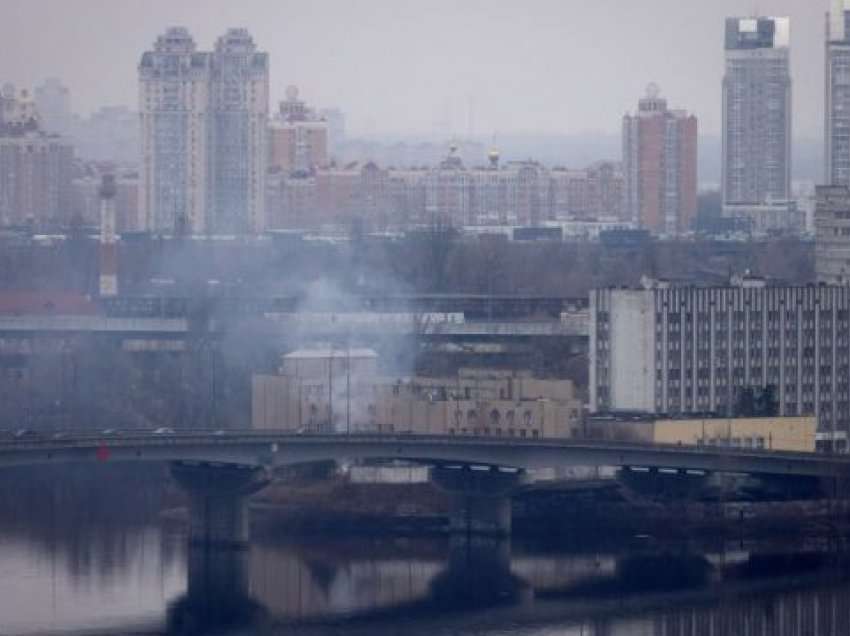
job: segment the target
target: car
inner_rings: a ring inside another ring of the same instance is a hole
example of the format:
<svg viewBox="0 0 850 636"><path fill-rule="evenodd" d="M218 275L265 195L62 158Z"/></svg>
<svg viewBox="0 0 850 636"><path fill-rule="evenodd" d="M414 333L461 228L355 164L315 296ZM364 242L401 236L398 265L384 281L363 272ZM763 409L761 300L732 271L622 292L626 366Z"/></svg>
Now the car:
<svg viewBox="0 0 850 636"><path fill-rule="evenodd" d="M220 429L213 432L214 437L215 436L222 436L227 434L228 433L224 430Z"/></svg>
<svg viewBox="0 0 850 636"><path fill-rule="evenodd" d="M30 429L22 428L15 431L14 436L17 439L29 438L38 436L36 432Z"/></svg>
<svg viewBox="0 0 850 636"><path fill-rule="evenodd" d="M116 429L111 428L107 428L102 431L101 434L107 436L112 436L117 435L121 432Z"/></svg>
<svg viewBox="0 0 850 636"><path fill-rule="evenodd" d="M65 438L68 435L64 432L57 432L52 435L52 439L56 440Z"/></svg>
<svg viewBox="0 0 850 636"><path fill-rule="evenodd" d="M166 427L160 427L151 432L155 435L170 435L175 433L175 432L172 428Z"/></svg>

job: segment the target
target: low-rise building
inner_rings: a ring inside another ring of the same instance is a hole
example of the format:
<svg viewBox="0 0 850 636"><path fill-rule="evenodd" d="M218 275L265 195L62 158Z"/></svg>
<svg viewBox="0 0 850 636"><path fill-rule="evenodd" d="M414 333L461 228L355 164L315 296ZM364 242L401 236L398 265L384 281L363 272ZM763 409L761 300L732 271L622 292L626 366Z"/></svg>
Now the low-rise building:
<svg viewBox="0 0 850 636"><path fill-rule="evenodd" d="M817 422L815 417L759 417L737 418L705 417L681 418L662 418L618 415L614 414L590 418L585 424L585 434L592 439L663 444L803 452L814 452L816 448L816 434Z"/></svg>
<svg viewBox="0 0 850 636"><path fill-rule="evenodd" d="M581 432L581 405L571 381L539 379L529 373L494 369L463 369L454 377L394 377L377 375L377 355L369 349L316 349L298 351L285 355L278 374L253 376L253 427L263 429L282 429L315 432L368 432L490 436L528 438L561 438L578 436Z"/></svg>

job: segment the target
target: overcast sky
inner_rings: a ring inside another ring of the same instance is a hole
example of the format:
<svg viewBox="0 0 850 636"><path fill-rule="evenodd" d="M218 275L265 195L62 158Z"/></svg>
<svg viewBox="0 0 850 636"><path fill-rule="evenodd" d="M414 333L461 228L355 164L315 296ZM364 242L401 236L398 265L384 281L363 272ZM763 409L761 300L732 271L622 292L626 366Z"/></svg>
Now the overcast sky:
<svg viewBox="0 0 850 636"><path fill-rule="evenodd" d="M138 57L168 25L186 25L201 49L209 49L228 26L247 26L260 48L270 53L273 104L281 98L286 84L298 84L303 98L317 106L337 106L345 112L352 133L430 133L450 127L455 134L467 132L470 105L476 134L519 132L618 132L622 113L634 108L647 83L656 81L673 106L694 111L705 134L720 132L723 17L750 14L757 8L764 15L790 15L792 22L792 59L795 135L814 138L822 136L824 16L829 0L699 0L72 0L0 0L0 82L12 81L20 87L31 86L52 75L60 78L71 88L75 110L85 114L102 105L136 104Z"/></svg>

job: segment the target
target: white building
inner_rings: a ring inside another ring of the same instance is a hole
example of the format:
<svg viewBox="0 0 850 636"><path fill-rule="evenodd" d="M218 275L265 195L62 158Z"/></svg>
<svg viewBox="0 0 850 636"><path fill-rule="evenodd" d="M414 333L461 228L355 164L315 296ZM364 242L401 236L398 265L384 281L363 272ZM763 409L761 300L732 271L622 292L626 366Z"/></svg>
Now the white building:
<svg viewBox="0 0 850 636"><path fill-rule="evenodd" d="M185 230L197 234L262 232L265 228L264 207L268 105L268 54L258 52L249 34L243 29L231 29L219 39L213 52L200 52L185 27L172 27L157 39L153 50L143 53L139 67L142 156L142 185L140 189L140 205L147 229L157 231Z"/></svg>

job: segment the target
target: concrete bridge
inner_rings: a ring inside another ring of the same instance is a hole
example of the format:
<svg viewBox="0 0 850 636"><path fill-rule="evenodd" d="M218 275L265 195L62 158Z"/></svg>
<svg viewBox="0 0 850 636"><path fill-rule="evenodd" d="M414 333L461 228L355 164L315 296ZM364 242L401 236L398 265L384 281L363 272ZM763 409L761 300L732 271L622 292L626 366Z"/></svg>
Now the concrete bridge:
<svg viewBox="0 0 850 636"><path fill-rule="evenodd" d="M249 431L220 434L199 431L174 434L135 432L116 437L72 432L52 438L22 438L0 441L0 466L72 462L101 462L148 461L171 462L173 476L190 495L191 539L204 544L242 543L247 537L246 497L267 484L275 467L331 460L402 460L430 465L432 482L452 496L451 530L458 532L505 535L510 533L510 497L522 484L524 470L595 465L644 468L668 472L729 473L818 477L844 481L850 478L850 457L744 449L728 449L597 441L402 435L300 435L282 431Z"/></svg>

